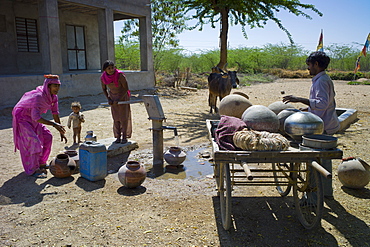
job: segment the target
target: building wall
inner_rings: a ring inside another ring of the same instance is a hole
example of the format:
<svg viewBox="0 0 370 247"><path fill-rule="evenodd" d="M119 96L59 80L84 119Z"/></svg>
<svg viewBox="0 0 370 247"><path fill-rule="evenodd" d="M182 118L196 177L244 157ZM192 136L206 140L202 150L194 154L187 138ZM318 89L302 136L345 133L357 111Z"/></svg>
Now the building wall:
<svg viewBox="0 0 370 247"><path fill-rule="evenodd" d="M99 36L99 26L103 26L98 15L61 10L58 11L60 34L60 47L53 47L52 43L45 42L45 37L49 37L47 41L54 42L52 37L40 28L40 5L30 4L28 0L23 2L10 0L0 0L0 109L15 105L25 92L32 90L43 83L45 70L45 54L52 64L54 58L44 46L44 42L49 44L54 54L61 54L61 61L63 69L63 74L59 74L62 85L59 95L61 98L68 97L76 97L80 95L95 94L101 93L100 77L101 61L110 58L101 58L102 47L112 49L113 44L105 41L109 45L103 46L101 40L106 37L114 38L114 33L108 31L106 36ZM135 16L146 20L142 31L145 38L141 51L144 67L143 71L125 71L129 86L132 91L150 88L155 86L155 78L151 54L150 13L149 0L112 0L108 1L94 0L71 0L67 2L91 6L102 11L106 8L112 9L116 20L125 16ZM66 25L72 25L85 26L85 37L87 70L77 71L69 71L68 66L66 32ZM15 25L15 17L37 19L39 39L39 53L18 52ZM103 23L103 25L113 25L113 23ZM50 0L38 0L44 3Z"/></svg>
<svg viewBox="0 0 370 247"><path fill-rule="evenodd" d="M0 83L1 87L0 94L0 109L14 106L19 100L25 92L32 90L43 84L44 79L43 75L19 75L15 76L4 76L0 77ZM80 95L93 95L102 93L100 78L101 74L100 72L85 72L87 73L66 74L60 75L61 89L57 95L61 98L72 97L77 99ZM150 71L133 71L125 72L130 91L134 91L152 88L154 87L154 72ZM147 79L149 78L153 78L153 80Z"/></svg>
<svg viewBox="0 0 370 247"><path fill-rule="evenodd" d="M11 74L34 73L42 73L42 60L41 53L18 52L17 47L17 43L15 25L15 18L18 17L34 19L38 20L38 10L36 5L26 4L5 0L1 0L0 15L5 16L6 23L5 24L6 28L6 32L0 32L0 74ZM37 32L40 33L39 27Z"/></svg>
<svg viewBox="0 0 370 247"><path fill-rule="evenodd" d="M100 66L99 36L97 35L98 31L98 25L97 16L92 15L88 14L84 14L73 12L60 11L59 14L60 23L60 27L61 45L62 51L67 51L67 46L66 25L83 26L85 33L86 57L87 66L87 70L97 70L101 69ZM68 73L68 61L67 52L62 52L63 73Z"/></svg>

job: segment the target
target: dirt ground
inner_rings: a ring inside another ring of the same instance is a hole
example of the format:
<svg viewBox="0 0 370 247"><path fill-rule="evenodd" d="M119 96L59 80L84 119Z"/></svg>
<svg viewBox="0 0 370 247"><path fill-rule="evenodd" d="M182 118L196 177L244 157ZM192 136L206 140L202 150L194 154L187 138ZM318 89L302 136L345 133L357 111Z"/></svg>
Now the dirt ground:
<svg viewBox="0 0 370 247"><path fill-rule="evenodd" d="M233 223L231 230L225 231L221 226L219 201L215 189L215 181L209 176L201 176L194 178L181 178L162 179L151 174L150 170L152 159L151 149L152 143L151 123L143 103L131 104L133 119L133 133L132 140L138 142L139 148L124 155L108 160L108 169L119 166L128 160L138 160L148 168L148 176L142 185L135 189L127 189L118 181L116 173L110 174L103 180L91 182L77 174L65 179L54 178L49 172L47 179L35 179L24 174L18 151L14 152L12 134L10 110L3 110L0 116L1 153L0 186L0 246L7 246L350 246L361 247L370 245L370 215L369 211L370 185L360 190L349 189L342 186L336 172L340 160L333 160L333 174L334 200L325 201L324 215L321 228L309 231L305 230L299 222L292 207L292 195L282 199L273 187L234 187L232 203ZM156 92L159 96L167 121L163 124L178 127L180 146L187 148L205 147L211 152L205 123L205 119L219 119L218 115L209 114L207 89L195 91L166 88L158 88ZM370 87L363 85L348 85L343 81L335 81L337 107L352 108L358 110L358 120L342 133L337 134L339 147L344 153L344 157L352 156L359 157L370 163L370 154L368 150L370 142ZM102 108L98 105L105 100L103 95L89 95L76 98L60 99L60 106L62 123L66 124L71 102L77 100L81 102L86 121L83 125L83 131L93 130L99 139L112 138L112 121L109 108ZM252 103L267 106L271 103L281 100L281 92L307 97L311 80L296 80L279 80L273 83L255 84L234 89L248 94ZM68 144L61 143L56 135L53 142L52 158L72 145L72 131L67 131ZM174 145L174 132L165 130L164 134L165 148ZM154 92L133 92L133 96L139 98L144 94ZM58 133L52 128L53 135Z"/></svg>

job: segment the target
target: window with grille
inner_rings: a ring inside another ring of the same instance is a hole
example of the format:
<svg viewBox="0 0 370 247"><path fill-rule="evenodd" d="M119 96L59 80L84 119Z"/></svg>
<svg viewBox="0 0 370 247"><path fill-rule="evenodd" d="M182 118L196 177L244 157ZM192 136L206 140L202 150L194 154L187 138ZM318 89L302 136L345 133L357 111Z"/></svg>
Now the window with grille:
<svg viewBox="0 0 370 247"><path fill-rule="evenodd" d="M31 19L16 17L15 21L16 23L17 43L19 52L39 52L38 36L37 27L37 22L35 19Z"/></svg>
<svg viewBox="0 0 370 247"><path fill-rule="evenodd" d="M80 26L76 26L68 25L66 26L67 36L67 40L68 60L69 70L86 70L86 51L85 44L84 27Z"/></svg>

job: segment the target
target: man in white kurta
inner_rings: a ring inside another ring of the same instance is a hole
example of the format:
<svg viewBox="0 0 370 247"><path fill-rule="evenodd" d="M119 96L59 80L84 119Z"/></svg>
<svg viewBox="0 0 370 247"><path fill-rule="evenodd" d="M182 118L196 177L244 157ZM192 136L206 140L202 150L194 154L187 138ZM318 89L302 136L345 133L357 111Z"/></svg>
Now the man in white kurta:
<svg viewBox="0 0 370 247"><path fill-rule="evenodd" d="M334 85L330 77L324 72L330 63L330 59L324 52L318 51L310 54L306 61L310 75L313 75L312 84L310 90L310 94L308 99L295 96L289 95L283 97L283 102L289 103L290 102L301 102L309 107L299 109L302 110L308 111L320 117L324 123L324 134L332 135L338 131L340 127L340 124L335 110L336 106L335 97ZM324 194L324 198L333 199L332 179L323 179ZM332 171L332 164L331 160L321 159L320 162L323 167L331 173Z"/></svg>

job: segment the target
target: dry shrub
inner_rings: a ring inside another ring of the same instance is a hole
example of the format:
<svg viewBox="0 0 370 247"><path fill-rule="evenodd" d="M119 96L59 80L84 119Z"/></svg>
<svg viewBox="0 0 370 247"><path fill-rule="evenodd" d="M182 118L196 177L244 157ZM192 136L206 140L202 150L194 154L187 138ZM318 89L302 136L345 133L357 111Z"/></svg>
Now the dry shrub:
<svg viewBox="0 0 370 247"><path fill-rule="evenodd" d="M310 76L308 70L296 70L294 71L282 69L270 69L266 71L266 72L274 75L280 78L310 78Z"/></svg>
<svg viewBox="0 0 370 247"><path fill-rule="evenodd" d="M187 78L186 82L183 82L182 86L191 87L199 89L203 89L208 87L208 83L207 79L209 74L205 73L195 74L196 73L191 73L189 77ZM156 85L159 86L175 87L175 84L176 78L172 73L168 72L160 71L161 72L156 72Z"/></svg>

